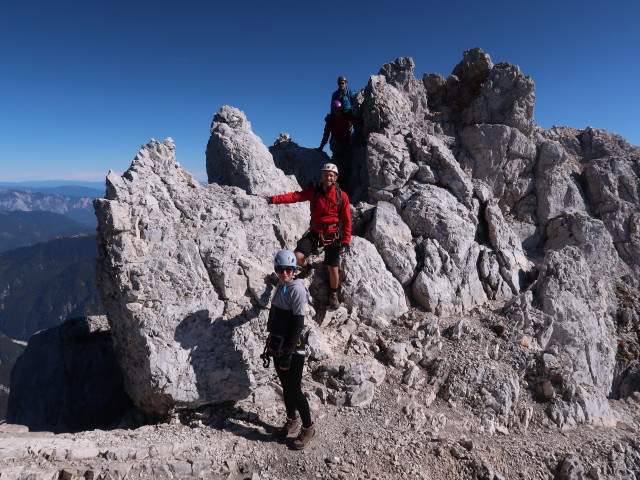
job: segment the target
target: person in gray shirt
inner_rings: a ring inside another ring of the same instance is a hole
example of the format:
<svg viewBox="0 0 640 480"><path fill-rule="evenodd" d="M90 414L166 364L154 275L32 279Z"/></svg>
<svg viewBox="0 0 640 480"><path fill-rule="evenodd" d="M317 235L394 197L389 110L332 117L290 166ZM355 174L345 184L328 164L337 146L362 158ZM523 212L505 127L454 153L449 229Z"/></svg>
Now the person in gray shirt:
<svg viewBox="0 0 640 480"><path fill-rule="evenodd" d="M305 358L305 346L303 337L304 319L308 302L308 292L303 280L293 278L298 268L295 253L289 250L282 250L277 253L274 260L274 268L278 278L278 282L272 299L267 328L269 335L267 341L267 349L274 359L275 369L282 386L287 418L283 427L278 431L278 435L284 438L299 432L293 444L294 449L304 449L315 435L315 426L311 419L309 404L301 388L301 384Z"/></svg>

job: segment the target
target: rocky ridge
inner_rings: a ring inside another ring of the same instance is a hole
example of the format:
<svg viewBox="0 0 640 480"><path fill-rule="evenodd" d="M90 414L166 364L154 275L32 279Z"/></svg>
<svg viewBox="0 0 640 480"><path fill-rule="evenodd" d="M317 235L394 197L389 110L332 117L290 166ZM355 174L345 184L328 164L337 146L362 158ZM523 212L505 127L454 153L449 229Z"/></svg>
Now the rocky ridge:
<svg viewBox="0 0 640 480"><path fill-rule="evenodd" d="M400 478L636 478L640 468L640 446L638 442L638 251L637 230L639 149L613 134L593 128L541 130L533 124L534 83L514 65L496 64L480 49L469 50L447 79L433 73L416 80L411 58L401 58L384 66L357 97L356 107L363 119L364 144L355 149L352 183L361 187L352 193L355 234L351 253L343 259L342 308L326 312L324 269L318 264L308 282L311 296L307 390L323 434L302 457L290 456L264 440L280 417L276 377L258 363L271 287L269 276L273 252L292 245L305 229L309 214L305 206L269 206L258 195L291 192L308 181L291 159L299 158L315 166L327 160L325 154L297 146L285 134L268 150L254 134L243 112L224 106L214 117L206 156L210 185L201 186L174 161L172 140L148 143L122 177L108 173L106 198L96 200L100 255L97 278L127 393L149 418L175 418L174 426L154 427L171 436L210 436L206 447L191 439L192 451L170 455L186 469L160 462L167 476L199 476L215 478ZM140 462L128 451L132 477L156 474L153 461ZM207 469L194 471L203 452ZM101 436L87 431L73 440ZM98 448L97 463L110 456Z"/></svg>

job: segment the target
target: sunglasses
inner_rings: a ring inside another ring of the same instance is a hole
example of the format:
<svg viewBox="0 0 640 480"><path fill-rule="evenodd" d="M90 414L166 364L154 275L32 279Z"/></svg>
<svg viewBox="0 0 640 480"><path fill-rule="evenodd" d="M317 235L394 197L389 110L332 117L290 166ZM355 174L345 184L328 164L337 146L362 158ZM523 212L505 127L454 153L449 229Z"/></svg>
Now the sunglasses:
<svg viewBox="0 0 640 480"><path fill-rule="evenodd" d="M279 266L275 268L275 272L279 274L285 273L290 274L294 271L294 268L289 266L283 267L284 266Z"/></svg>
<svg viewBox="0 0 640 480"><path fill-rule="evenodd" d="M337 83L341 84L345 84L348 82L342 81Z"/></svg>

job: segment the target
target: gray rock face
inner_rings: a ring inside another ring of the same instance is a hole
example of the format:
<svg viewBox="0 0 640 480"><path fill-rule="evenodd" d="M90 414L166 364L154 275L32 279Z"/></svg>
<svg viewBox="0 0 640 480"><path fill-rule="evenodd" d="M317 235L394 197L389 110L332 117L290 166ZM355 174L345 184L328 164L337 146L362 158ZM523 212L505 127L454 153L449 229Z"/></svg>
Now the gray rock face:
<svg viewBox="0 0 640 480"><path fill-rule="evenodd" d="M488 78L482 85L479 95L473 101L471 105L463 114L463 122L470 125L477 124L500 124L516 128L526 135L531 135L533 128L533 114L535 97L534 92L534 84L531 78L523 75L518 67L505 63L500 63L491 68Z"/></svg>
<svg viewBox="0 0 640 480"><path fill-rule="evenodd" d="M463 166L471 170L473 178L481 181L490 188L493 197L505 204L517 218L533 223L537 222L535 204L529 206L532 202L526 200L532 195L534 184L534 167L537 154L535 142L525 136L516 129L502 125L481 124L463 128L460 133L460 139L464 154L460 155ZM531 199L535 203L535 196Z"/></svg>
<svg viewBox="0 0 640 480"><path fill-rule="evenodd" d="M387 267L402 285L406 285L412 280L417 264L417 259L411 231L398 214L394 206L390 203L380 201L377 205L368 235L369 239L373 242L380 253Z"/></svg>
<svg viewBox="0 0 640 480"><path fill-rule="evenodd" d="M389 320L400 316L408 310L403 290L401 285L386 267L383 260L372 243L360 237L353 237L352 242L352 252L344 259L343 268L345 278L341 287L345 302L349 307L356 308L360 316L367 321L379 317Z"/></svg>
<svg viewBox="0 0 640 480"><path fill-rule="evenodd" d="M613 327L610 315L607 315L606 306L610 298L607 285L600 279L592 278L590 270L579 250L574 247L566 247L559 251L550 251L545 261L545 267L539 280L538 299L544 312L551 320L541 345L548 353L542 356L542 375L550 380L554 391L550 395L553 405L551 411L552 418L559 425L599 421L609 424L614 424L613 416L606 398L613 380L614 350L611 342Z"/></svg>
<svg viewBox="0 0 640 480"><path fill-rule="evenodd" d="M412 110L412 103L409 98L394 86L388 84L385 76L379 75L371 77L367 86L364 91L364 100L361 108L363 120L364 131L366 135L375 132L389 132L392 134L407 128L414 116Z"/></svg>
<svg viewBox="0 0 640 480"><path fill-rule="evenodd" d="M598 216L605 224L613 239L620 256L627 263L632 266L637 275L640 256L640 217L637 209L640 204L640 148L629 144L619 137L600 130L588 128L582 136L581 143L585 158L589 160L584 172L589 197Z"/></svg>
<svg viewBox="0 0 640 480"><path fill-rule="evenodd" d="M534 83L514 65L494 64L481 49L472 49L448 78L427 73L420 82L414 78L413 60L402 58L385 65L358 96L358 108L362 112L366 157L354 157L361 171L363 203L353 210L356 224L351 253L342 258L341 308L332 313L314 312L326 341L313 345L315 362L355 363L332 358L330 326L337 326L340 338L349 338L349 351L364 357L377 349L354 333L358 328L385 329L415 305L438 315L465 315L491 302L506 302L500 314L510 321L500 335L520 364L491 371L489 359L500 359L499 347L477 349L488 353L470 358L467 368L454 370L430 363L443 343L435 336L427 348L386 349L406 388L427 388L424 366L449 372L449 386L439 386L438 395L456 397L477 414L487 432L506 427L516 417L531 418L521 407L524 384L547 400L549 416L560 426L584 422L610 424L614 415L607 399L614 381L616 335L622 331L617 323L631 325L640 315L640 304L623 296L638 287L639 206L638 149L603 131L558 128L545 132L533 127ZM214 117L207 152L207 169L211 185L200 186L174 162L172 142L147 144L122 178L109 173L107 199L95 201L101 253L98 279L129 393L136 403L159 416L171 408L242 399L269 386L264 374L255 364L272 287L267 280L275 250L293 247L307 227L308 205L270 206L254 194L270 195L296 190L310 181L326 155L296 146L284 134L269 152L255 135L242 111L224 106ZM337 405L364 405L370 401L374 386L365 382L342 385L330 394ZM327 291L325 270L317 265L308 281L314 305L322 304ZM468 335L464 322L458 322L448 334L452 342ZM439 380L435 380L427 397L433 400Z"/></svg>
<svg viewBox="0 0 640 480"><path fill-rule="evenodd" d="M428 112L427 103L427 94L423 83L415 78L414 70L415 66L413 59L409 57L400 57L393 62L382 66L378 74L385 77L387 83L398 89L406 92L411 102L411 110L418 116L423 116Z"/></svg>
<svg viewBox="0 0 640 480"><path fill-rule="evenodd" d="M175 163L173 142L169 140L161 143L153 141L142 149L129 170L121 177L111 173L107 176L108 194L106 199L96 200L95 206L100 225L98 237L100 253L97 278L103 304L106 309L128 392L134 402L151 415L161 416L175 406L191 407L245 398L262 379L252 377L252 367L262 349L262 331L271 288L267 278L271 271L273 254L284 244L292 245L306 228L307 214L300 205L277 211L257 196L251 197L239 189L215 185L201 186ZM278 215L287 216L287 229L277 229L272 226L283 224ZM254 182L256 188L267 188Z"/></svg>
<svg viewBox="0 0 640 480"><path fill-rule="evenodd" d="M471 177L464 171L447 144L448 139L443 139L428 134L417 138L412 136L409 141L412 157L417 164L419 174L415 176L420 182L429 184L434 183L450 190L459 202L470 208L472 204L473 187ZM420 178L420 171L425 169L433 172L433 181L428 174Z"/></svg>
<svg viewBox="0 0 640 480"><path fill-rule="evenodd" d="M464 126L486 124L503 125L515 128L528 136L533 132L534 84L531 78L523 75L518 67L505 63L494 65L489 56L478 48L464 52L464 58L454 69L452 73L446 80L439 74L424 74L423 80L429 101L430 110L438 113L444 122Z"/></svg>
<svg viewBox="0 0 640 480"><path fill-rule="evenodd" d="M251 194L269 194L265 187L285 191L292 191L300 189L297 181L291 177L286 177L282 171L273 171L273 158L262 142L251 130L251 126L243 112L233 107L223 106L214 116L211 126L211 136L208 143L206 153L206 162L208 179L209 183L216 183L222 185L232 185L241 188Z"/></svg>
<svg viewBox="0 0 640 480"><path fill-rule="evenodd" d="M538 202L537 213L540 224L545 225L553 218L563 214L586 211L581 190L574 180L578 170L577 166L569 162L567 152L558 142L542 142L539 151L539 156L536 171L536 186Z"/></svg>
<svg viewBox="0 0 640 480"><path fill-rule="evenodd" d="M367 163L369 174L369 191L371 196L381 200L388 197L390 192L394 192L405 185L410 178L417 172L418 166L410 161L408 149L401 134L389 137L380 134L372 133L369 137L367 152ZM378 190L386 191L378 193Z"/></svg>
<svg viewBox="0 0 640 480"><path fill-rule="evenodd" d="M269 147L269 152L272 154L275 165L287 175L291 175L295 177L302 189L311 184L317 184L319 180L319 173L324 164L330 162L330 158L325 152L319 152L314 149L302 147L292 141L290 137L286 134L281 134L272 147Z"/></svg>

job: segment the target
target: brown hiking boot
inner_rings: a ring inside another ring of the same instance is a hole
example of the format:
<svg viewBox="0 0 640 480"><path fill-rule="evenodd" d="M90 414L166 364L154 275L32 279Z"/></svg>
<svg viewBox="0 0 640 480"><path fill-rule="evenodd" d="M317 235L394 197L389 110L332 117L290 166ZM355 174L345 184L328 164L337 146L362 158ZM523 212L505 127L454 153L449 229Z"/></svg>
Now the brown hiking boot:
<svg viewBox="0 0 640 480"><path fill-rule="evenodd" d="M281 438L285 438L290 435L297 433L301 425L301 421L299 417L293 419L289 419L287 416L285 423L276 433L277 436Z"/></svg>
<svg viewBox="0 0 640 480"><path fill-rule="evenodd" d="M313 424L307 428L302 427L299 434L295 440L294 439L293 448L297 450L303 450L315 436L316 433L315 428L315 424Z"/></svg>
<svg viewBox="0 0 640 480"><path fill-rule="evenodd" d="M331 292L329 296L328 306L332 309L334 310L339 308L340 306L340 301L339 301L337 292Z"/></svg>
<svg viewBox="0 0 640 480"><path fill-rule="evenodd" d="M303 267L301 267L299 272L296 275L296 279L304 279L310 276L312 272L312 267L310 263L307 263L307 265Z"/></svg>

